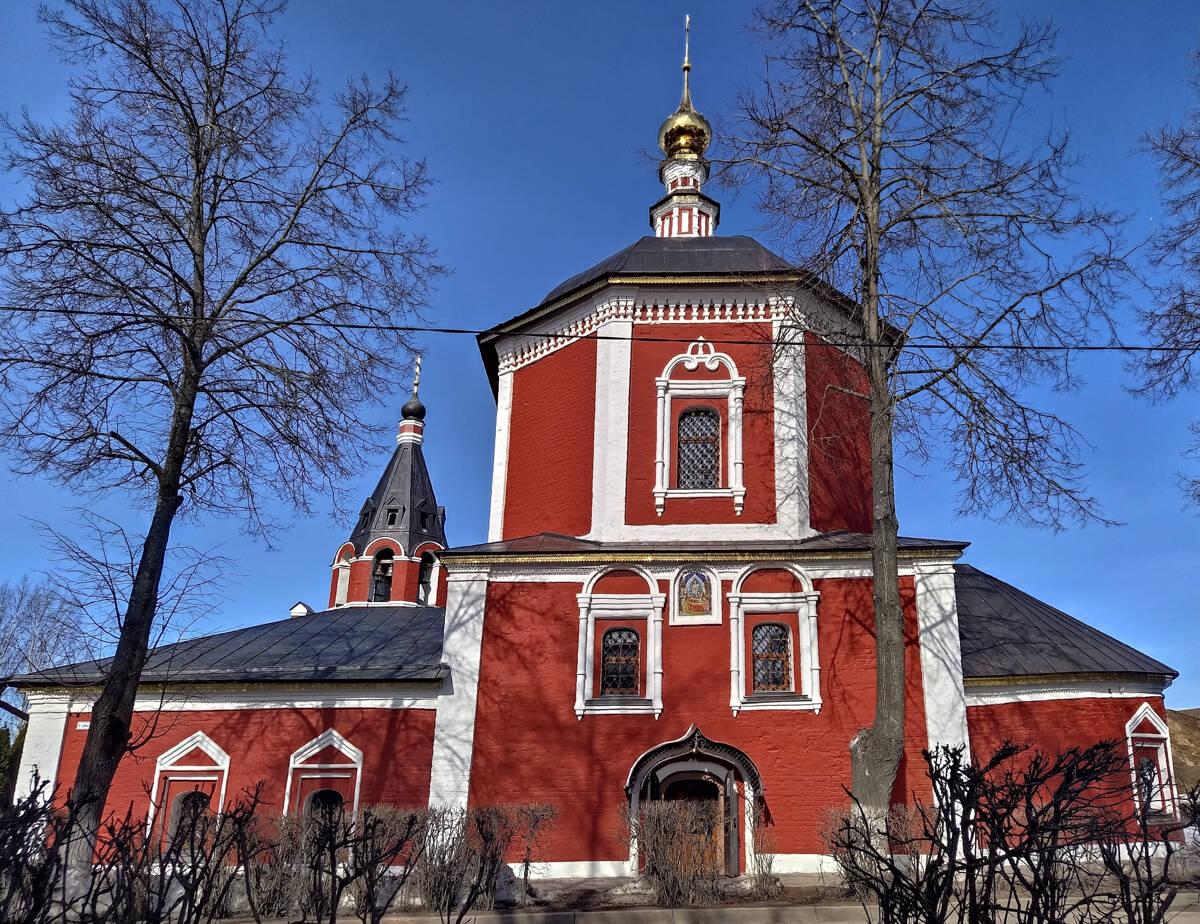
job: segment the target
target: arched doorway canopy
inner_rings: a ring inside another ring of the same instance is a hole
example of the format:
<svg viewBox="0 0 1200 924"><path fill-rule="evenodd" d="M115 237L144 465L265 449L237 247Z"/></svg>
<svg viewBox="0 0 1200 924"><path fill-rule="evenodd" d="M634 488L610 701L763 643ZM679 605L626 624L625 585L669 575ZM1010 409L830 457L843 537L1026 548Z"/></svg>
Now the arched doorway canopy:
<svg viewBox="0 0 1200 924"><path fill-rule="evenodd" d="M689 759L699 761L714 761L733 769L743 782L755 794L761 798L764 791L759 772L751 759L741 750L731 745L709 740L694 723L687 733L680 738L651 748L639 757L630 770L625 788L627 796L632 798L641 793L648 779L655 770L663 765Z"/></svg>

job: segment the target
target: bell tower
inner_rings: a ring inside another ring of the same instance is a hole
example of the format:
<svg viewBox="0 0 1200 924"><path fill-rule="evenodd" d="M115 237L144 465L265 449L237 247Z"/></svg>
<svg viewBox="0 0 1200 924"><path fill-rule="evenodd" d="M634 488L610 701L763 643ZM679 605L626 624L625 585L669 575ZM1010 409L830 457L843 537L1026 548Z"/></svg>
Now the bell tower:
<svg viewBox="0 0 1200 924"><path fill-rule="evenodd" d="M702 188L708 177L708 161L703 157L712 137L712 130L706 118L694 109L690 94L690 15L685 20L685 50L683 66L683 91L678 109L664 120L659 130L658 143L665 156L659 167L659 177L665 187L666 195L650 208L650 223L656 237L707 237L714 233L719 221L720 206L716 201L703 194Z"/></svg>
<svg viewBox="0 0 1200 924"><path fill-rule="evenodd" d="M446 547L445 508L438 505L422 449L427 410L419 398L420 356L416 362L412 396L403 406L393 454L372 494L365 500L350 538L339 549L333 565L330 606L373 603L432 605L437 601L439 568L434 553Z"/></svg>

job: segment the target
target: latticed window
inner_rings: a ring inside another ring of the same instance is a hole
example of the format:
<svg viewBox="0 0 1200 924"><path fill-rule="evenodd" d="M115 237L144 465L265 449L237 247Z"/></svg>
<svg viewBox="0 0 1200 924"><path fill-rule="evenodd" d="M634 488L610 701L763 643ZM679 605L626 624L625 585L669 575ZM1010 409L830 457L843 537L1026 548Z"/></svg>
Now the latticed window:
<svg viewBox="0 0 1200 924"><path fill-rule="evenodd" d="M789 691L791 687L791 676L789 631L786 626L774 623L756 625L752 633L753 685L754 692L774 692Z"/></svg>
<svg viewBox="0 0 1200 924"><path fill-rule="evenodd" d="M678 421L678 467L677 486L681 489L716 489L720 483L720 418L715 410L708 408L693 408L681 414Z"/></svg>
<svg viewBox="0 0 1200 924"><path fill-rule="evenodd" d="M391 595L394 565L394 554L391 550L385 549L376 554L373 566L370 602L387 602L391 600Z"/></svg>
<svg viewBox="0 0 1200 924"><path fill-rule="evenodd" d="M640 641L638 633L632 629L623 628L607 630L602 637L601 650L601 674L600 695L622 695L637 696L640 692L640 679L639 656Z"/></svg>

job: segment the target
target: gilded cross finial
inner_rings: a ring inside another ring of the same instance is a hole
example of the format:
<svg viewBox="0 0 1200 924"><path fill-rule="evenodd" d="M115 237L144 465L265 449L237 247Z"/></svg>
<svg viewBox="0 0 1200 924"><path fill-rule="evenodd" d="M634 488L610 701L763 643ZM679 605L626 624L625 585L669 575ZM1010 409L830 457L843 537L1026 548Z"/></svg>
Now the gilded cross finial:
<svg viewBox="0 0 1200 924"><path fill-rule="evenodd" d="M680 105L680 109L692 109L690 97L689 80L689 73L691 69L689 49L690 51L690 14L685 14L685 51L683 64L682 68L683 72L683 93Z"/></svg>

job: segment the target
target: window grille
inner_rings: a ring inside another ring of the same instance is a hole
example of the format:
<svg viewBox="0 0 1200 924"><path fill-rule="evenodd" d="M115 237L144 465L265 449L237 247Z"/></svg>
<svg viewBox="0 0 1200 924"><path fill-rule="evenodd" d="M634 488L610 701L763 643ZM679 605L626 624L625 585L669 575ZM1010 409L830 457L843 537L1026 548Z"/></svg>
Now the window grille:
<svg viewBox="0 0 1200 924"><path fill-rule="evenodd" d="M210 795L195 789L181 794L174 800L173 809L168 828L171 840L186 843L195 838L197 828L210 806Z"/></svg>
<svg viewBox="0 0 1200 924"><path fill-rule="evenodd" d="M394 552L386 549L379 552L375 557L372 575L371 592L370 602L387 602L391 600L392 583L394 564Z"/></svg>
<svg viewBox="0 0 1200 924"><path fill-rule="evenodd" d="M325 788L316 790L309 795L305 801L304 808L304 815L314 817L323 823L329 823L339 818L344 810L344 800L342 795L337 791Z"/></svg>
<svg viewBox="0 0 1200 924"><path fill-rule="evenodd" d="M601 649L601 695L620 695L637 696L640 692L640 678L639 655L640 641L637 631L623 628L607 630L603 635Z"/></svg>
<svg viewBox="0 0 1200 924"><path fill-rule="evenodd" d="M786 626L774 623L756 625L752 633L753 685L754 692L785 692L791 690L791 678L789 640L789 631Z"/></svg>
<svg viewBox="0 0 1200 924"><path fill-rule="evenodd" d="M694 408L681 414L678 421L678 465L677 486L681 489L713 489L720 486L720 419L717 411L707 408Z"/></svg>

